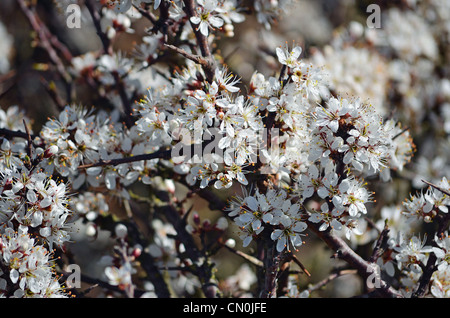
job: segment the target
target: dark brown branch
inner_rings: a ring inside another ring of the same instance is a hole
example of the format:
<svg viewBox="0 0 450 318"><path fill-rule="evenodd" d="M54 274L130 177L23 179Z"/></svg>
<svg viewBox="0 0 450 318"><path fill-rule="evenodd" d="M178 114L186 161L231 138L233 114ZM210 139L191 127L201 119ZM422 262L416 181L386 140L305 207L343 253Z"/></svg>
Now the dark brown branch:
<svg viewBox="0 0 450 318"><path fill-rule="evenodd" d="M157 23L157 20L155 16L150 12L134 4L133 5L133 6L141 15L147 19L154 25L158 24Z"/></svg>
<svg viewBox="0 0 450 318"><path fill-rule="evenodd" d="M269 298L276 297L277 287L277 279L283 254L277 251L275 242L269 238L266 242L267 244L265 251L264 264L264 283L263 288L260 294L260 298Z"/></svg>
<svg viewBox="0 0 450 318"><path fill-rule="evenodd" d="M25 130L27 137L27 154L30 160L31 160L32 156L32 139L27 125L25 119L23 119L23 125L24 123Z"/></svg>
<svg viewBox="0 0 450 318"><path fill-rule="evenodd" d="M103 48L104 54L112 55L113 51L112 44L106 33L102 31L101 24L101 16L99 12L96 8L92 0L85 0L85 4L90 14L93 21L94 26L101 41ZM127 95L126 91L126 87L124 82L117 72L113 71L112 74L114 78L117 91L119 94L122 104L125 115L125 122L128 128L129 128L134 124L134 120L132 118L132 105L130 100Z"/></svg>
<svg viewBox="0 0 450 318"><path fill-rule="evenodd" d="M28 135L26 132L20 131L15 131L4 128L0 128L0 136L3 136L8 139L15 138L21 138L29 140L28 139ZM37 136L32 134L31 136L33 140L34 138Z"/></svg>
<svg viewBox="0 0 450 318"><path fill-rule="evenodd" d="M106 166L113 166L125 163L129 163L143 160L162 159L170 159L171 155L171 150L160 150L153 153L149 154L136 155L136 156L121 158L106 160L102 160L98 162L78 166L78 169L85 169L93 167Z"/></svg>
<svg viewBox="0 0 450 318"><path fill-rule="evenodd" d="M423 182L439 191L449 196L450 196L450 192L430 182L423 180L421 181Z"/></svg>
<svg viewBox="0 0 450 318"><path fill-rule="evenodd" d="M108 37L102 30L101 25L101 16L99 12L95 7L93 0L85 0L85 5L89 12L93 21L94 26L101 41L103 48L104 53L107 54L111 55L113 53L110 39Z"/></svg>

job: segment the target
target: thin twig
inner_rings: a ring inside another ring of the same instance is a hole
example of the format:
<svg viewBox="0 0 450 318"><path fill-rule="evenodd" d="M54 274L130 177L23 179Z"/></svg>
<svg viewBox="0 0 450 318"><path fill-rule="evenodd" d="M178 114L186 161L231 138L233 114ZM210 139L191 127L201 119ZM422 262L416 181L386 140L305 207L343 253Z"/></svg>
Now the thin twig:
<svg viewBox="0 0 450 318"><path fill-rule="evenodd" d="M386 222L384 228L382 231L379 236L371 256L369 260L369 262L373 263L376 262L379 257L383 252L385 247L386 247L387 241L389 237L388 235L390 230L389 229L387 225L387 223Z"/></svg>
<svg viewBox="0 0 450 318"><path fill-rule="evenodd" d="M394 140L400 136L404 133L409 130L409 127L407 127L405 128L393 137L392 140Z"/></svg>
<svg viewBox="0 0 450 318"><path fill-rule="evenodd" d="M209 64L207 60L200 56L192 54L188 52L183 49L177 47L173 45L168 44L164 44L166 47L171 49L175 51L181 55L189 59L202 66L203 67L209 67Z"/></svg>
<svg viewBox="0 0 450 318"><path fill-rule="evenodd" d="M295 254L291 253L290 255L290 259L296 263L308 277L311 277L311 275L304 265L301 262L296 256Z"/></svg>
<svg viewBox="0 0 450 318"><path fill-rule="evenodd" d="M51 42L55 43L56 38L52 37L49 38L50 31L47 28L38 18L33 9L26 4L25 0L17 0L18 3L21 9L26 16L30 23L33 29L37 34L40 40L39 43L41 47L45 49L49 56L51 61L55 65L58 72L62 78L64 82L68 85L71 81L71 76L67 71L62 61L53 47Z"/></svg>
<svg viewBox="0 0 450 318"><path fill-rule="evenodd" d="M252 264L258 267L262 267L263 266L263 262L255 257L254 257L243 252L239 250L237 250L227 245L222 243L222 245L230 251L246 260Z"/></svg>
<svg viewBox="0 0 450 318"><path fill-rule="evenodd" d="M107 54L111 55L113 53L110 39L108 37L102 30L101 25L101 17L100 13L96 10L93 0L85 0L85 5L89 12L93 21L94 26L100 39L102 43L104 53Z"/></svg>
<svg viewBox="0 0 450 318"><path fill-rule="evenodd" d="M438 186L432 183L422 179L422 183L423 182L439 191L449 196L450 196L450 192L446 190L445 190Z"/></svg>
<svg viewBox="0 0 450 318"><path fill-rule="evenodd" d="M340 270L336 272L331 274L326 278L313 285L308 286L308 290L310 293L317 290L321 289L335 279L342 276L347 275L352 275L357 274L357 270L353 269L347 269L343 270Z"/></svg>
<svg viewBox="0 0 450 318"><path fill-rule="evenodd" d="M23 125L24 123L25 130L27 137L27 154L30 160L32 159L32 142L31 135L30 133L27 125L25 119L23 119Z"/></svg>
<svg viewBox="0 0 450 318"><path fill-rule="evenodd" d="M50 83L42 77L41 76L40 80L46 90L56 105L59 111L62 111L67 104L59 94L55 87L53 83Z"/></svg>

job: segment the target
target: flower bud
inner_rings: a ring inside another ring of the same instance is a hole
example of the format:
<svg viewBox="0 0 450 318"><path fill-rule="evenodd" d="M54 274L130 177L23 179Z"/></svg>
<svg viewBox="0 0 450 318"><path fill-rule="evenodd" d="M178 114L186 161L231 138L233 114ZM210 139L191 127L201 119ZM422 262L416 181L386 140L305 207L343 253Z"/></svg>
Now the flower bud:
<svg viewBox="0 0 450 318"><path fill-rule="evenodd" d="M126 226L122 224L118 224L115 228L115 233L118 238L125 238L125 237L127 234L127 228Z"/></svg>
<svg viewBox="0 0 450 318"><path fill-rule="evenodd" d="M50 147L45 150L44 154L44 158L49 158L57 154L59 149L58 146L54 145L51 145Z"/></svg>

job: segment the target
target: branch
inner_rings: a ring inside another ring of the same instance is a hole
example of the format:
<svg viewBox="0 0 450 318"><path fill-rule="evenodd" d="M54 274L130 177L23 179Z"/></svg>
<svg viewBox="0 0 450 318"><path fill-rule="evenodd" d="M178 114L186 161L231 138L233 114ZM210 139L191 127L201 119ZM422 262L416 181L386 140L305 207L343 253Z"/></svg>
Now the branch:
<svg viewBox="0 0 450 318"><path fill-rule="evenodd" d="M184 50L173 45L167 44L165 44L163 45L175 51L181 55L191 60L200 65L204 68L208 68L210 67L210 63L204 58L201 56L191 54Z"/></svg>
<svg viewBox="0 0 450 318"><path fill-rule="evenodd" d="M29 21L31 26L38 36L40 40L39 44L48 54L50 59L55 66L58 72L62 78L65 83L68 84L71 82L71 77L67 71L62 61L53 47L51 43L55 43L56 39L50 32L47 28L39 19L33 10L26 4L25 0L17 0L18 3L21 9ZM63 45L58 41L60 48ZM68 50L65 50L65 54L67 55Z"/></svg>
<svg viewBox="0 0 450 318"><path fill-rule="evenodd" d="M249 262L254 265L258 267L263 267L263 262L260 260L256 258L241 251L235 249L223 243L219 243L222 244L220 245L226 248L233 253L241 257Z"/></svg>
<svg viewBox="0 0 450 318"><path fill-rule="evenodd" d="M0 128L0 136L3 136L8 139L13 138L21 138L29 140L28 139L28 135L26 132L20 131L15 131L4 128ZM31 134L31 138L33 139L38 136Z"/></svg>
<svg viewBox="0 0 450 318"><path fill-rule="evenodd" d="M216 66L213 58L211 52L208 42L208 38L202 34L199 30L190 20L190 18L196 16L196 6L193 0L183 0L184 6L184 10L188 16L189 20L197 41L197 43L200 48L202 56L208 60L209 62L207 67L204 67L205 75L210 83L214 77L215 70Z"/></svg>
<svg viewBox="0 0 450 318"><path fill-rule="evenodd" d="M116 292L123 294L126 292L117 286L112 285L102 280L95 278L93 278L84 274L80 274L80 280L86 283L95 285L91 288L91 289L97 286ZM61 271L62 272L58 272L59 275L61 280L65 281L74 273ZM142 296L145 292L145 291L137 289L136 291L135 289L135 296L138 297Z"/></svg>
<svg viewBox="0 0 450 318"><path fill-rule="evenodd" d="M310 229L314 231L316 235L324 241L331 249L337 253L338 257L347 262L352 267L357 270L360 276L366 281L373 272L373 269L370 263L366 261L348 246L343 239L332 234L329 229L326 231L319 231L319 225L308 221L306 221ZM380 278L380 288L377 288L375 292L382 297L396 298L400 298L403 296L383 280Z"/></svg>
<svg viewBox="0 0 450 318"><path fill-rule="evenodd" d="M85 5L87 8L92 18L94 26L100 39L102 43L104 53L110 55L113 53L110 39L107 36L102 30L101 27L101 15L96 9L92 0L85 0Z"/></svg>
<svg viewBox="0 0 450 318"><path fill-rule="evenodd" d="M386 245L389 237L388 235L390 230L387 226L387 222L384 227L384 228L380 234L372 253L371 258L370 256L369 262L374 263L376 262L379 257L383 252Z"/></svg>
<svg viewBox="0 0 450 318"><path fill-rule="evenodd" d="M312 292L320 289L335 279L342 276L347 275L357 274L357 270L351 269L343 269L345 270L340 270L336 272L331 274L326 278L315 284L308 287L308 291L311 293Z"/></svg>
<svg viewBox="0 0 450 318"><path fill-rule="evenodd" d="M425 180L422 180L422 182L423 182L439 191L449 196L450 196L450 192L446 190L445 190L438 186L432 183Z"/></svg>
<svg viewBox="0 0 450 318"><path fill-rule="evenodd" d="M27 137L27 154L30 160L31 160L32 156L32 139L27 125L25 119L23 119L23 123L25 128L25 130Z"/></svg>
<svg viewBox="0 0 450 318"><path fill-rule="evenodd" d="M437 269L436 263L437 259L435 253L430 253L427 263L419 280L419 285L416 291L412 295L411 297L414 298L422 297L425 293L430 281L433 274ZM450 212L440 216L440 222L437 230L434 236L441 237L448 228L450 224ZM425 183L439 191L449 196L450 196L450 192L428 181L422 180ZM432 246L438 247L433 237Z"/></svg>
<svg viewBox="0 0 450 318"><path fill-rule="evenodd" d="M186 253L193 264L196 264L196 274L199 278L202 284L202 290L207 298L217 298L219 290L216 284L212 281L214 274L213 275L211 264L209 264L207 257L204 256L197 247L193 237L186 231L186 222L172 205L168 204L162 208L164 214L167 219L174 227L177 233L177 236L180 242L182 242L186 249Z"/></svg>
<svg viewBox="0 0 450 318"><path fill-rule="evenodd" d="M100 160L99 162L82 165L79 166L78 169L85 169L93 167L106 166L113 166L125 163L129 163L143 160L162 159L171 159L171 150L160 150L150 154L143 154L129 157L121 158L106 160Z"/></svg>

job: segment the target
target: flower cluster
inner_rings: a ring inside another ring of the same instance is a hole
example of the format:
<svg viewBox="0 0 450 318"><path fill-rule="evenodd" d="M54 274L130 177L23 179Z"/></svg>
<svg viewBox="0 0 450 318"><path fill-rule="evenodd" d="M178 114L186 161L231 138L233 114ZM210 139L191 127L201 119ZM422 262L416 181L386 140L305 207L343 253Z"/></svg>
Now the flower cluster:
<svg viewBox="0 0 450 318"><path fill-rule="evenodd" d="M0 294L4 297L13 296L17 298L26 297L40 298L55 297L66 297L66 294L58 281L53 269L53 259L51 259L51 254L43 245L37 244L37 240L33 238L27 232L19 233L8 227L1 232L0 239L0 248L2 267L0 271Z"/></svg>
<svg viewBox="0 0 450 318"><path fill-rule="evenodd" d="M228 215L232 217L241 230L241 237L245 248L254 239L267 227L270 231L270 238L276 242L276 248L279 253L285 250L291 251L291 247L295 249L303 244L302 236L302 232L306 230L307 226L304 219L300 204L296 203L290 198L285 190L268 189L265 194L261 193L256 189L255 194L243 197L237 197L230 204Z"/></svg>
<svg viewBox="0 0 450 318"><path fill-rule="evenodd" d="M450 201L448 195L430 186L425 192L421 192L416 195L411 195L409 199L402 203L405 209L404 214L408 219L420 219L428 223L432 222L435 217L440 213L448 213L448 206L450 205ZM444 177L438 185L438 187L446 191L450 190L450 186L447 179Z"/></svg>

